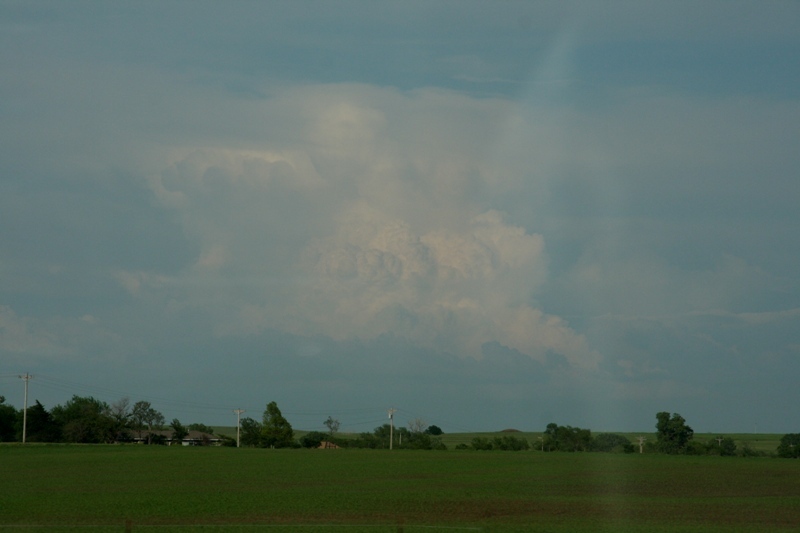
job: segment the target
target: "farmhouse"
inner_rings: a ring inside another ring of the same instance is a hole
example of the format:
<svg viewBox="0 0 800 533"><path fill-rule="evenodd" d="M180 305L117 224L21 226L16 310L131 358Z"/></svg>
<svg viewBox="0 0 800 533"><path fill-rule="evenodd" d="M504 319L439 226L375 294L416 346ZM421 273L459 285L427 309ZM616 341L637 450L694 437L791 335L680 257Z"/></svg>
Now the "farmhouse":
<svg viewBox="0 0 800 533"><path fill-rule="evenodd" d="M190 430L187 435L181 440L181 445L186 446L219 446L223 443L220 438L211 434L194 430ZM148 441L148 433L152 435L152 443L163 443L167 445L178 444L173 442L173 431L169 430L156 430L149 432L143 431L140 436L138 433L133 436L132 441L141 444L146 444Z"/></svg>

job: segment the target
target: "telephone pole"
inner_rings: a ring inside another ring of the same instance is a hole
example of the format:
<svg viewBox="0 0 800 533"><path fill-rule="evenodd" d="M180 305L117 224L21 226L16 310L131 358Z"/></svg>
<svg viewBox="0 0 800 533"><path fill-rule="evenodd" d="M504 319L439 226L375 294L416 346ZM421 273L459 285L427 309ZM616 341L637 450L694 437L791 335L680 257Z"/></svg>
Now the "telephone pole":
<svg viewBox="0 0 800 533"><path fill-rule="evenodd" d="M394 449L393 448L393 415L396 411L396 409L392 408L388 409L388 413L390 421L390 450Z"/></svg>
<svg viewBox="0 0 800 533"><path fill-rule="evenodd" d="M240 446L240 417L242 413L247 412L243 409L236 409L232 411L237 415L237 448L241 447Z"/></svg>
<svg viewBox="0 0 800 533"><path fill-rule="evenodd" d="M27 373L24 376L20 374L19 378L23 379L25 384L24 387L24 397L23 420L23 424L22 443L25 444L26 442L27 416L27 407L28 387L28 383L32 376Z"/></svg>
<svg viewBox="0 0 800 533"><path fill-rule="evenodd" d="M646 442L646 437L641 436L637 438L639 446L640 452L641 455L643 452L643 448L645 440Z"/></svg>

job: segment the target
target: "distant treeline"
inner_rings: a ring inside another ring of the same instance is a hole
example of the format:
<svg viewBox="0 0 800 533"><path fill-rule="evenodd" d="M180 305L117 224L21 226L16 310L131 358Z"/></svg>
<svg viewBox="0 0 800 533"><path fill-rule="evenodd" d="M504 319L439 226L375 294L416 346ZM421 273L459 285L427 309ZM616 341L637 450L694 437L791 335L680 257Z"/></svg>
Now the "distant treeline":
<svg viewBox="0 0 800 533"><path fill-rule="evenodd" d="M549 423L538 444L540 450L544 452L560 451L565 452L658 453L669 454L696 455L740 456L744 457L768 455L755 450L746 443L739 447L732 438L720 435L703 442L694 439L694 431L678 413L658 412L656 416L656 437L654 441L641 437L634 443L624 436L611 433L603 433L593 436L591 430ZM779 457L796 458L800 456L800 434L788 434L783 436L774 455ZM487 439L474 439L471 446L476 449L486 449ZM494 449L509 449L501 447Z"/></svg>
<svg viewBox="0 0 800 533"><path fill-rule="evenodd" d="M95 398L76 396L48 411L38 400L24 412L6 403L4 397L0 395L0 442L37 442L60 443L114 443L135 441L148 444L165 444L171 441L181 441L192 430L211 435L214 429L197 422L186 426L176 419L166 426L164 416L146 401L131 402L124 398L110 405ZM721 435L703 442L694 439L694 431L678 413L658 412L655 441L640 436L635 443L625 436L612 433L592 434L592 430L549 423L542 436L532 443L525 438L512 435L473 438L470 444L462 443L454 447L459 450L508 451L637 453L656 453L694 455L749 456L768 455L745 444L738 446L732 438ZM292 427L274 401L268 403L260 422L249 417L241 420L238 442L228 435L218 434L214 440L221 445L272 448L346 448L447 450L441 438L442 430L436 425L427 425L418 419L409 423L407 428L387 423L356 436L339 437L338 431L341 422L331 417L323 422L328 432L312 431L296 438ZM773 455L788 458L800 458L800 433L784 435Z"/></svg>
<svg viewBox="0 0 800 533"><path fill-rule="evenodd" d="M139 401L132 404L128 398L124 398L110 405L92 397L82 397L76 395L66 402L47 410L38 400L25 411L6 404L4 396L0 396L0 442L88 443L112 443L138 440L151 444L183 439L191 430L212 434L214 429L199 423L184 426L176 419L166 426L164 416L146 401ZM170 428L169 437L164 434L165 426Z"/></svg>

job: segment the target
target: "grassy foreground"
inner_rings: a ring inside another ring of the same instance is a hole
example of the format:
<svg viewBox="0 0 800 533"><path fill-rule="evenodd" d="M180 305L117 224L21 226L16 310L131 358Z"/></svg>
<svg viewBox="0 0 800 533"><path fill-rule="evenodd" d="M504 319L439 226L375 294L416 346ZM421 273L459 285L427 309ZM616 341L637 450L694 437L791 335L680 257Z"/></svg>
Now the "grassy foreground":
<svg viewBox="0 0 800 533"><path fill-rule="evenodd" d="M0 530L49 531L346 531L385 532L459 531L626 532L787 531L800 529L800 461L760 458L693 457L522 452L456 452L352 450L281 450L214 448L125 446L0 446Z"/></svg>

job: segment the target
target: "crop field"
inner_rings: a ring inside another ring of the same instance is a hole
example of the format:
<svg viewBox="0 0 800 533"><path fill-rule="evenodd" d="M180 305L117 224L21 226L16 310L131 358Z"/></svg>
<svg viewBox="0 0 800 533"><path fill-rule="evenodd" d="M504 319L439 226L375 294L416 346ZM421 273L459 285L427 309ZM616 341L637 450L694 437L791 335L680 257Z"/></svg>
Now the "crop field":
<svg viewBox="0 0 800 533"><path fill-rule="evenodd" d="M795 531L800 529L800 461L760 457L756 458L700 457L633 454L510 452L370 450L286 450L120 445L21 445L0 447L0 531L209 531L332 532L529 531L552 532L736 532Z"/></svg>

